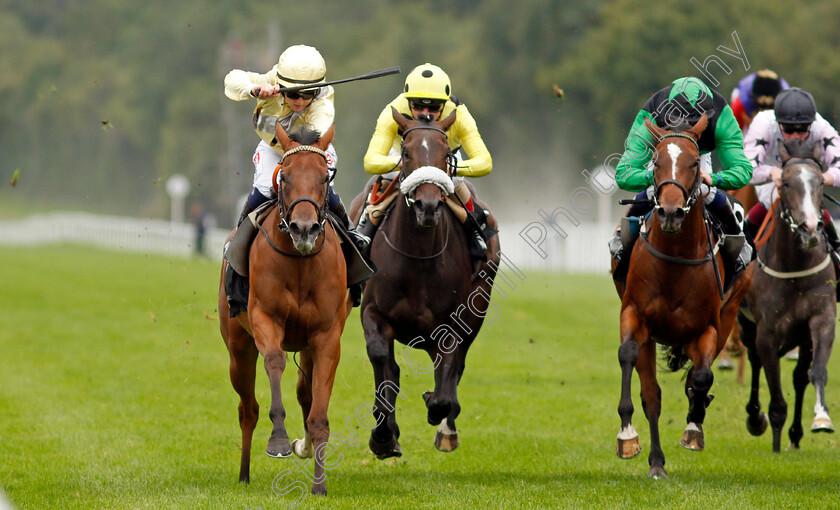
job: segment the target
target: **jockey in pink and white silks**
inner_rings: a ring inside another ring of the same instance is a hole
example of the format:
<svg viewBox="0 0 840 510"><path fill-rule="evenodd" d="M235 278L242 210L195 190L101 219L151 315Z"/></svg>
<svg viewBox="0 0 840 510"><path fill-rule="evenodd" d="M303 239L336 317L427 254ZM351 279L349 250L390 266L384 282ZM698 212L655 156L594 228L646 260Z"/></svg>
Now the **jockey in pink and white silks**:
<svg viewBox="0 0 840 510"><path fill-rule="evenodd" d="M834 127L817 112L813 97L808 91L795 87L778 93L774 109L761 112L756 115L748 131L744 142L746 155L754 167L752 182L755 186L759 202L750 210L744 228L754 235L778 195L777 186L781 185L782 164L777 147L780 141L786 142L797 139L803 141L812 140L819 144L823 171L823 181L826 186L840 187L840 136ZM836 267L840 262L840 240L828 211L824 207L822 213L826 236L831 247Z"/></svg>

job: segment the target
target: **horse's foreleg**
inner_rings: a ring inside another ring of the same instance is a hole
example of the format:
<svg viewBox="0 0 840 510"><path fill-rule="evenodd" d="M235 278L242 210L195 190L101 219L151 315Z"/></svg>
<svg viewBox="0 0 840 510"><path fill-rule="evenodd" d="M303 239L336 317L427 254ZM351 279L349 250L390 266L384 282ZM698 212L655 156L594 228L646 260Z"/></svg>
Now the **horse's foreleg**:
<svg viewBox="0 0 840 510"><path fill-rule="evenodd" d="M460 411L456 392L459 369L457 365L457 346L449 352L449 346L437 341L429 352L431 358L440 360L434 371L435 387L431 396L426 400L427 410L427 420L430 425L439 425L452 411L457 415Z"/></svg>
<svg viewBox="0 0 840 510"><path fill-rule="evenodd" d="M695 341L686 346L686 351L693 364L686 381L686 394L689 400L689 411L687 417L687 426L681 439L680 444L685 448L701 452L705 447L704 434L702 428L706 413L706 409L710 403L712 398L709 394L714 378L711 366L720 348L718 332L716 326L709 326L705 332Z"/></svg>
<svg viewBox="0 0 840 510"><path fill-rule="evenodd" d="M649 341L641 346L636 367L640 379L642 406L649 423L651 446L649 457L649 468L648 477L657 479L668 477L664 467L665 460L660 441L658 422L661 412L661 390L656 377L656 363L655 342Z"/></svg>
<svg viewBox="0 0 840 510"><path fill-rule="evenodd" d="M799 443L804 434L802 424L802 415L804 395L806 389L809 383L808 370L811 363L812 354L811 349L805 346L801 346L799 350L799 357L793 373L793 381L795 393L794 410L793 420L789 429L790 449L799 449Z"/></svg>
<svg viewBox="0 0 840 510"><path fill-rule="evenodd" d="M751 369L751 381L750 398L746 408L748 414L747 421L747 428L750 434L754 436L760 436L765 432L769 422L766 414L761 411L761 406L759 396L761 366L761 361L756 346L756 325L741 314L739 320L742 343L746 346Z"/></svg>
<svg viewBox="0 0 840 510"><path fill-rule="evenodd" d="M311 382L313 370L311 352L308 348L300 351L301 359L296 390L297 399L302 411L304 430L304 438L292 441L291 446L295 455L301 458L311 458L313 455L312 440L307 427L307 420L311 410L312 400L312 386Z"/></svg>
<svg viewBox="0 0 840 510"><path fill-rule="evenodd" d="M367 306L362 313L362 320L366 342L368 356L374 371L375 391L372 415L376 423L369 440L369 448L380 459L403 455L398 441L399 430L396 424L395 409L396 396L399 392L399 367L394 360L393 347L393 342L395 334L392 328L373 306Z"/></svg>
<svg viewBox="0 0 840 510"><path fill-rule="evenodd" d="M631 382L634 368L639 357L639 346L634 335L639 327L639 321L634 309L628 306L621 313L621 344L618 351L618 358L621 369L621 393L618 411L621 421L621 425L616 444L616 453L620 458L628 459L636 456L642 451L638 434L632 425L631 421L634 410L631 393Z"/></svg>
<svg viewBox="0 0 840 510"><path fill-rule="evenodd" d="M266 450L266 454L272 457L281 458L290 456L292 452L284 422L286 414L282 401L281 390L281 383L282 375L286 365L286 353L280 348L283 332L276 323L256 306L252 306L249 313L256 343L264 359L264 365L269 381L271 393L271 404L269 414L273 426Z"/></svg>
<svg viewBox="0 0 840 510"><path fill-rule="evenodd" d="M252 437L259 416L259 406L256 400L254 391L256 372L256 363L259 353L255 346L252 338L242 329L233 324L229 318L226 325L231 328L226 338L230 359L230 379L235 390L240 397L240 403L238 409L240 426L242 434L241 456L239 481L247 483L251 480L249 474Z"/></svg>
<svg viewBox="0 0 840 510"><path fill-rule="evenodd" d="M812 333L813 357L813 363L809 372L810 381L814 385L816 395L815 418L811 428L811 432L833 432L834 428L828 413L825 396L825 387L827 383L827 364L831 353L834 336L834 313L828 313L822 316L816 316L812 318L809 325ZM831 308L835 306L832 294Z"/></svg>
<svg viewBox="0 0 840 510"><path fill-rule="evenodd" d="M434 443L436 448L440 451L449 452L454 451L460 444L455 420L460 413L461 409L457 396L457 385L459 384L465 368L465 357L470 343L464 343L459 345L456 353L456 364L454 404L451 408L449 415L441 421L440 425L437 430Z"/></svg>
<svg viewBox="0 0 840 510"><path fill-rule="evenodd" d="M769 419L773 436L773 452L780 453L781 435L782 429L787 416L787 404L783 396L780 379L779 355L773 344L773 333L763 324L758 327L756 343L762 366L764 369L770 395L768 410Z"/></svg>
<svg viewBox="0 0 840 510"><path fill-rule="evenodd" d="M324 496L327 492L324 471L337 467L343 457L337 456L330 461L329 457L335 447L328 444L329 436L328 406L334 382L335 374L340 356L340 327L324 335L324 339L316 339L315 347L310 339L310 348L312 359L312 400L305 426L310 435L315 461L312 494Z"/></svg>

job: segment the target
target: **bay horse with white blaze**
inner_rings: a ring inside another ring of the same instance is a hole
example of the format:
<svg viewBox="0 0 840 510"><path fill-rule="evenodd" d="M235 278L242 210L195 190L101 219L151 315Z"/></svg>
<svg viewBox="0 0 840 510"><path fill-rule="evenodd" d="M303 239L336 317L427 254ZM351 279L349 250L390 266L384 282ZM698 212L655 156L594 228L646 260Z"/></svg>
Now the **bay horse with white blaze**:
<svg viewBox="0 0 840 510"><path fill-rule="evenodd" d="M815 417L811 428L811 432L833 432L834 428L829 416L825 398L827 367L834 339L836 310L835 293L836 277L823 234L822 211L823 182L819 139L801 144L798 139L778 145L783 167L778 201L772 205L773 227L765 244L760 247L755 263L753 283L743 302L748 306L738 316L742 340L748 349L752 372L751 394L747 409L747 427L752 435L761 435L767 428L768 418L761 410L758 394L760 372L763 366L771 397L768 409L773 436L773 452L780 452L781 432L787 417L787 406L781 389L779 356L794 347L799 347L799 356L793 375L795 394L794 417L788 433L792 448L797 450L803 436L802 419L803 396L810 379L816 391Z"/></svg>
<svg viewBox="0 0 840 510"><path fill-rule="evenodd" d="M393 109L393 116L403 137L400 193L382 221L371 247L371 258L379 269L367 283L361 307L361 315L368 355L373 367L376 389L373 415L377 424L370 436L369 447L380 459L402 455L395 409L397 396L405 397L399 389L400 369L395 359L394 339L411 347L425 350L433 362L433 367L411 360L408 347L404 350L407 362L420 374L434 371L435 391L424 393L428 423L439 426L435 438L435 446L442 451L453 451L459 444L455 421L461 410L457 395L457 386L463 374L467 351L479 331L490 303L493 279L498 268L500 247L497 235L488 240L487 259L473 271L466 230L446 204L447 196L453 193L449 161L451 157L446 131L454 123L456 112L441 121L409 120ZM373 177L364 192L354 199L351 215L358 220L365 199L373 184ZM495 219L491 214L487 220L492 227L496 227ZM478 201L473 189L473 198L478 207L487 208Z"/></svg>
<svg viewBox="0 0 840 510"><path fill-rule="evenodd" d="M633 368L639 373L642 404L650 426L651 446L648 476L652 478L668 477L664 467L665 459L660 443L658 423L661 409L661 392L656 376L656 343L666 346L670 356L668 367L674 371L690 360L692 365L687 374L685 389L689 402L687 426L679 444L690 450L704 450L705 444L702 427L707 407L713 398L709 393L713 380L712 363L723 347L734 322L738 306L749 285L747 272L740 276L722 297L716 272L723 278L724 269L721 257L713 248L700 191L701 179L698 140L708 123L705 115L687 131L675 132L661 129L648 120L644 123L655 139L654 174L654 211L649 222L648 235L634 245L629 265L626 290L616 283L621 299L619 363L621 367L621 397L618 409L622 424L617 438L616 454L622 458L633 458L641 452L639 437L631 422L633 407L630 388Z"/></svg>
<svg viewBox="0 0 840 510"><path fill-rule="evenodd" d="M278 122L276 137L284 152L281 171L275 181L278 203L268 215L250 250L250 292L247 312L241 312L234 321L229 315L224 286L220 284L219 299L220 329L230 355L230 379L240 397L239 418L242 435L242 448L239 481L249 482L251 440L258 418L259 407L254 394L256 360L262 354L271 389L271 405L269 414L273 427L265 453L272 457L287 457L294 453L303 458L315 456L313 494L326 494L324 467L324 446L329 439L328 406L340 353L340 339L351 304L346 293L346 266L337 235L325 215L329 177L325 151L334 135L334 126L322 135L305 129L289 138ZM297 386L297 398L303 413L305 437L290 444L284 423L286 414L281 398L281 378L287 362L287 352L299 352L301 360Z"/></svg>

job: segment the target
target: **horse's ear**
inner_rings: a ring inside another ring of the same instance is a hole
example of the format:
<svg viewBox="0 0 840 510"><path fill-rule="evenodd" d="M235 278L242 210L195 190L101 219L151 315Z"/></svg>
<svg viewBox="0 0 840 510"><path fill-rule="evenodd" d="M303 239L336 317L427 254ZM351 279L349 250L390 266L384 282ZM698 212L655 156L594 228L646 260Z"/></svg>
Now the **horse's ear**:
<svg viewBox="0 0 840 510"><path fill-rule="evenodd" d="M273 146L279 143L283 149L284 152L288 150L293 142L289 137L279 122L277 122L275 132L275 141L271 145Z"/></svg>
<svg viewBox="0 0 840 510"><path fill-rule="evenodd" d="M322 134L320 138L314 145L322 150L326 150L332 140L334 136L335 130L335 124L333 123L327 131L323 134Z"/></svg>
<svg viewBox="0 0 840 510"><path fill-rule="evenodd" d="M785 141L780 138L777 142L779 156L783 165L791 158L789 149Z"/></svg>
<svg viewBox="0 0 840 510"><path fill-rule="evenodd" d="M653 136L657 142L662 139L666 132L662 129L657 126L649 118L644 120L644 125Z"/></svg>
<svg viewBox="0 0 840 510"><path fill-rule="evenodd" d="M688 131L690 133L698 140L699 140L702 133L708 125L708 118L705 112L695 125L691 127Z"/></svg>
<svg viewBox="0 0 840 510"><path fill-rule="evenodd" d="M440 122L439 126L442 130L446 131L455 123L457 110L453 110L448 117Z"/></svg>
<svg viewBox="0 0 840 510"><path fill-rule="evenodd" d="M392 112L392 116L399 128L399 131L404 131L408 126L409 120L400 113L397 109L392 106L391 108Z"/></svg>

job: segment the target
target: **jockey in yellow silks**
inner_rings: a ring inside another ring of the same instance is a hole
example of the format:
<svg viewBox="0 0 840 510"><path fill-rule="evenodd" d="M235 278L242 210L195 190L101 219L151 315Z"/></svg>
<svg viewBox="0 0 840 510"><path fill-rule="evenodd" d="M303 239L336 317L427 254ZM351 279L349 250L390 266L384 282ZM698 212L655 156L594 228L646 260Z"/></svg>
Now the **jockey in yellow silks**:
<svg viewBox="0 0 840 510"><path fill-rule="evenodd" d="M468 213L486 216L486 212L475 206L463 177L479 177L489 174L492 169L492 158L481 137L474 119L466 106L453 96L449 77L442 69L429 63L414 68L406 79L403 92L382 109L364 159L365 172L372 174L384 174L398 169L401 164L401 147L402 139L392 115L392 107L408 118L437 121L447 118L452 112L456 112L456 119L447 132L449 147L456 156L457 165L456 172L452 179L456 192L465 206ZM482 232L474 226L473 222L466 222L465 209L451 200L446 200L457 217L471 227L472 251L476 257L486 256L486 245ZM358 229L361 234L371 238L377 229L376 218L371 219L366 210L359 223ZM461 159L459 152L462 148L469 159Z"/></svg>

